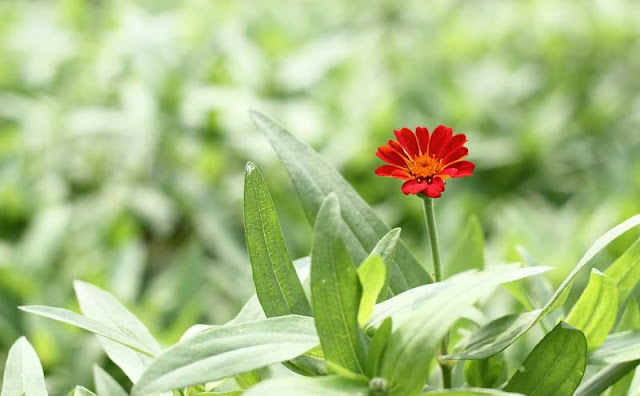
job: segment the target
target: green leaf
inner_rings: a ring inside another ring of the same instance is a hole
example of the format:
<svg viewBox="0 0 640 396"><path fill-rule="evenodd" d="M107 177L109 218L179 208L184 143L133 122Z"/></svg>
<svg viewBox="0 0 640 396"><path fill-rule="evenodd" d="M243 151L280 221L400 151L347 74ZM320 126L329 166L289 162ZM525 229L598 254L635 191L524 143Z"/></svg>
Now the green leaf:
<svg viewBox="0 0 640 396"><path fill-rule="evenodd" d="M438 390L430 392L423 393L424 396L522 396L521 394L517 393L506 392L495 389L469 388L462 389L452 389Z"/></svg>
<svg viewBox="0 0 640 396"><path fill-rule="evenodd" d="M523 393L529 396L571 396L581 382L586 366L587 340L581 331L561 322L539 342L510 380L504 389L506 391Z"/></svg>
<svg viewBox="0 0 640 396"><path fill-rule="evenodd" d="M398 326L408 320L412 320L416 312L426 302L437 293L447 288L455 287L458 283L465 282L469 279L483 279L487 277L492 277L492 282L488 283L494 288L496 284L508 282L539 274L548 271L551 267L518 268L518 265L506 265L502 266L497 266L479 273L473 272L464 273L449 279L445 282L441 282L422 286L404 292L374 306L374 312L365 329L367 332L372 328L379 326L382 321L388 317L393 317L394 325ZM464 313L467 314L470 309Z"/></svg>
<svg viewBox="0 0 640 396"><path fill-rule="evenodd" d="M495 386L500 381L502 377L506 377L506 363L503 354L498 354L488 358L479 360L469 360L464 362L464 377L469 387L490 388Z"/></svg>
<svg viewBox="0 0 640 396"><path fill-rule="evenodd" d="M45 306L22 306L18 308L23 311L69 324L107 338L153 358L154 354L150 351L146 350L144 346L140 345L138 341L129 335L102 323L65 309Z"/></svg>
<svg viewBox="0 0 640 396"><path fill-rule="evenodd" d="M94 382L97 394L101 396L128 396L128 393L122 388L118 382L114 379L105 371L100 367L94 364L93 371Z"/></svg>
<svg viewBox="0 0 640 396"><path fill-rule="evenodd" d="M69 396L97 396L96 394L85 388L81 386L76 386L73 391L69 393Z"/></svg>
<svg viewBox="0 0 640 396"><path fill-rule="evenodd" d="M252 163L248 163L245 170L244 193L244 224L247 247L252 268L254 283L260 303L267 317L295 314L311 316L311 310L285 244L275 208L265 182L260 172Z"/></svg>
<svg viewBox="0 0 640 396"><path fill-rule="evenodd" d="M480 270L484 268L484 235L479 221L476 215L471 215L459 234L459 238L457 238L457 242L452 251L452 253L443 269L446 278L451 276L468 270L475 269Z"/></svg>
<svg viewBox="0 0 640 396"><path fill-rule="evenodd" d="M370 256L358 267L357 271L358 277L362 286L362 295L359 306L358 315L358 323L363 326L370 318L379 295L384 286L386 269L383 260L380 256Z"/></svg>
<svg viewBox="0 0 640 396"><path fill-rule="evenodd" d="M383 287L378 296L377 302L386 301L389 287L390 274L393 269L395 254L401 232L401 228L394 228L385 235L376 245L368 257L376 256L380 256L383 260L385 267L385 278Z"/></svg>
<svg viewBox="0 0 640 396"><path fill-rule="evenodd" d="M335 193L340 203L344 220L348 227L345 234L345 244L354 262L358 263L362 262L380 239L389 232L389 228L341 175L317 153L310 147L297 139L275 122L262 114L252 111L251 118L265 134L286 168L289 174L310 223L314 225L316 216L325 198L331 193ZM417 286L432 282L431 277L402 241L398 246L390 278L390 288L394 295Z"/></svg>
<svg viewBox="0 0 640 396"><path fill-rule="evenodd" d="M31 396L47 396L43 371L42 367L34 349L25 337L20 337L12 346L9 350L4 372L2 389L0 396L16 396L20 395Z"/></svg>
<svg viewBox="0 0 640 396"><path fill-rule="evenodd" d="M604 273L615 283L618 289L618 293L620 304L622 304L640 281L640 238L638 238L617 260L606 269Z"/></svg>
<svg viewBox="0 0 640 396"><path fill-rule="evenodd" d="M481 328L470 336L463 350L457 353L449 355L442 358L455 360L466 359L482 359L493 355L503 350L514 342L531 328L543 317L559 307L569 291L573 280L579 271L586 267L593 257L619 236L640 224L640 215L636 215L615 226L595 241L571 272L564 280L551 298L542 309L533 311L518 315L510 315L494 320Z"/></svg>
<svg viewBox="0 0 640 396"><path fill-rule="evenodd" d="M640 359L640 329L636 330L626 331L612 334L607 337L602 346L589 354L589 364L606 364L627 362Z"/></svg>
<svg viewBox="0 0 640 396"><path fill-rule="evenodd" d="M567 323L583 332L587 340L589 350L596 349L602 344L614 325L616 320L618 307L618 291L614 282L605 275L596 269L592 269L589 282L587 287L583 292L566 319Z"/></svg>
<svg viewBox="0 0 640 396"><path fill-rule="evenodd" d="M141 346L144 351L150 351L153 357L163 351L145 325L111 294L91 284L75 280L74 287L82 313L87 317L109 326L122 334L128 335L136 341L135 347ZM122 369L125 374L135 383L149 364L151 360L148 355L119 344L115 340L98 337L103 348L111 360Z"/></svg>
<svg viewBox="0 0 640 396"><path fill-rule="evenodd" d="M311 282L312 302L319 338L326 360L359 374L365 373L361 364L363 360L364 350L359 332L358 319L358 310L362 292L357 273L336 230L341 228L340 208L337 197L331 193L327 198L321 208L315 223L311 259Z"/></svg>
<svg viewBox="0 0 640 396"><path fill-rule="evenodd" d="M382 323L375 333L369 346L366 362L366 374L372 378L378 376L380 372L380 367L388 341L392 331L392 318L387 318Z"/></svg>
<svg viewBox="0 0 640 396"><path fill-rule="evenodd" d="M282 378L266 380L246 391L243 396L366 396L368 391L367 384L357 381L350 380L336 376L330 376L326 377L317 377L313 378L301 377Z"/></svg>
<svg viewBox="0 0 640 396"><path fill-rule="evenodd" d="M426 292L427 298L421 297L412 314L407 318L406 313L397 328L392 332L382 363L381 376L391 382L396 395L410 395L418 393L424 384L429 372L429 367L439 341L453 324L480 298L487 295L501 283L515 280L522 276L540 272L541 268L519 268L515 265L494 268L478 273L463 274L445 281L430 285L423 286L419 289L432 289ZM381 304L392 304L394 299L401 299L405 293L415 298L414 290L410 290ZM396 326L396 316L393 316L394 326Z"/></svg>
<svg viewBox="0 0 640 396"><path fill-rule="evenodd" d="M252 322L224 326L199 333L169 348L155 359L144 373L133 389L132 394L143 396L157 392L185 387L214 381L276 363L288 360L300 355L317 345L319 341L315 330L313 317L290 315L265 319Z"/></svg>
<svg viewBox="0 0 640 396"><path fill-rule="evenodd" d="M610 365L600 371L588 379L578 388L574 394L574 396L599 396L609 387L617 382L633 370L640 364L640 360Z"/></svg>
<svg viewBox="0 0 640 396"><path fill-rule="evenodd" d="M632 296L632 297L628 299L624 309L621 317L616 327L616 331L620 332L621 331L631 330L640 328L640 307L636 298Z"/></svg>

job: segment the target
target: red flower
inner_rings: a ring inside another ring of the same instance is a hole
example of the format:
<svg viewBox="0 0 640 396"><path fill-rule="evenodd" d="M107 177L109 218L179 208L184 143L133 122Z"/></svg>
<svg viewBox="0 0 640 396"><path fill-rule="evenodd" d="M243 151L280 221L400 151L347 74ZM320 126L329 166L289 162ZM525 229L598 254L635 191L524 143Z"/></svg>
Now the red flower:
<svg viewBox="0 0 640 396"><path fill-rule="evenodd" d="M407 128L394 131L397 141L389 140L387 145L379 147L376 155L388 164L378 167L375 171L376 175L396 178L405 181L401 189L404 194L416 194L423 193L429 197L436 198L441 196L447 178L452 178L471 176L475 166L472 162L463 160L468 154L468 150L464 145L467 140L464 134L453 135L453 129L441 125L435 128L431 135L426 127L417 127L415 133Z"/></svg>

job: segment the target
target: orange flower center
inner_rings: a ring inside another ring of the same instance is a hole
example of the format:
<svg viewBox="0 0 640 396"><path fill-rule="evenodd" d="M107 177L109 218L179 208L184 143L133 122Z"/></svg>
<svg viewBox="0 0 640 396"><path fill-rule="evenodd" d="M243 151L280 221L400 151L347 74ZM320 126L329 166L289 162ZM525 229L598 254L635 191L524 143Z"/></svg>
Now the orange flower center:
<svg viewBox="0 0 640 396"><path fill-rule="evenodd" d="M424 179L428 181L434 176L442 170L442 161L435 158L424 155L416 157L410 167L411 174L418 179Z"/></svg>

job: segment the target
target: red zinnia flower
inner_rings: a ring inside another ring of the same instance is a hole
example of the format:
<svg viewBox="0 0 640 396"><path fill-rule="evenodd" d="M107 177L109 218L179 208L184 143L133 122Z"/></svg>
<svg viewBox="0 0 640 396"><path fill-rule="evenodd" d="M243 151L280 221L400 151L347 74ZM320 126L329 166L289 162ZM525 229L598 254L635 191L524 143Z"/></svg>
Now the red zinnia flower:
<svg viewBox="0 0 640 396"><path fill-rule="evenodd" d="M428 196L434 198L440 197L445 185L445 180L450 177L460 177L471 176L475 166L472 162L463 160L468 154L468 150L464 145L467 140L464 134L453 135L453 129L440 125L433 132L430 137L427 127L417 127L415 133L406 128L394 131L397 141L389 140L387 145L379 147L376 155L388 164L379 167L374 171L377 175L397 178L405 181L402 187L403 194L416 194L423 193Z"/></svg>

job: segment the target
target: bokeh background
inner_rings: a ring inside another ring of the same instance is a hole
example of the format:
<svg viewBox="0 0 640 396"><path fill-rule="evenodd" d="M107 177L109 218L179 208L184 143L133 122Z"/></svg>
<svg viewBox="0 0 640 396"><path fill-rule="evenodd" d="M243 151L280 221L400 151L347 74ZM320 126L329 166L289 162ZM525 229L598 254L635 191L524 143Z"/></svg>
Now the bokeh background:
<svg viewBox="0 0 640 396"><path fill-rule="evenodd" d="M569 1L360 1L327 0L316 2L189 0L108 1L70 0L51 1L1 0L0 5L0 371L11 343L22 333L34 344L45 368L51 394L62 394L77 383L91 387L90 363L97 362L126 384L124 377L103 355L93 335L19 312L17 305L44 304L77 309L72 289L73 279L90 281L112 292L137 314L166 346L175 341L194 323L222 323L232 317L253 291L242 231L242 177L245 161L253 161L263 170L277 206L288 245L294 258L309 254L311 232L285 172L267 142L248 117L247 109L257 109L275 118L332 162L389 224L402 227L404 238L428 264L420 201L400 194L398 181L374 177L376 147L392 137L393 128L445 124L467 134L476 176L450 181L437 209L444 251L454 243L459 227L472 212L480 216L487 241L487 264L516 260L515 247L522 244L543 264L558 267L548 276L557 285L595 238L616 223L640 211L640 2L631 0ZM615 242L599 261L603 263L629 245L633 234Z"/></svg>

